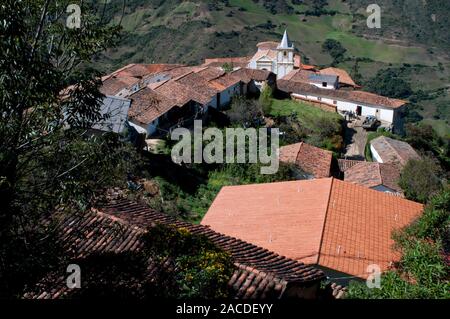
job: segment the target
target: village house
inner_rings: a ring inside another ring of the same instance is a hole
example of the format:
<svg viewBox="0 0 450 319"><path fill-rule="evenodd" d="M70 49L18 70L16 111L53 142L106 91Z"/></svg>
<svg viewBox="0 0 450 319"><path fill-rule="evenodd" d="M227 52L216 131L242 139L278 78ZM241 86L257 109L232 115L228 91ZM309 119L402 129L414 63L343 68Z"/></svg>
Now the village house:
<svg viewBox="0 0 450 319"><path fill-rule="evenodd" d="M303 142L280 147L279 152L279 156L280 162L291 164L298 168L297 174L296 174L299 179L306 179L330 177L331 175L332 157L332 152L318 148Z"/></svg>
<svg viewBox="0 0 450 319"><path fill-rule="evenodd" d="M369 274L367 269L369 265L378 265L382 271L387 271L401 255L393 249L392 233L414 221L423 212L423 205L362 186L332 178L261 184L223 187L215 199L201 223L215 231L252 243L292 259L321 268L331 280L345 284L352 278L366 279Z"/></svg>
<svg viewBox="0 0 450 319"><path fill-rule="evenodd" d="M133 203L123 199L116 199L108 202L105 206L82 213L64 216L57 225L60 240L69 257L73 259L82 258L107 253L122 253L139 251L144 246L141 237L148 229L158 224L171 225L188 230L194 234L205 235L215 244L229 253L234 262L234 271L229 281L229 285L232 298L245 299L261 299L270 298L277 299L294 298L311 299L318 298L320 285L325 278L324 272L314 267L306 265L301 262L290 259L247 242L215 232L211 228L181 221L162 213L157 212L141 204ZM50 299L69 298L74 290L67 287L67 273L65 269L60 272L55 271L48 274L42 279L36 287L31 287L24 296L27 299ZM149 260L148 275L152 276L156 272L158 265ZM89 287L89 282L84 281L81 288Z"/></svg>
<svg viewBox="0 0 450 319"><path fill-rule="evenodd" d="M338 162L345 181L357 184L379 191L389 193L400 196L403 196L403 192L398 183L400 176L400 169L398 165L392 164L374 162L370 162L350 160L339 159Z"/></svg>
<svg viewBox="0 0 450 319"><path fill-rule="evenodd" d="M402 131L403 125L403 117L406 101L384 97L379 95L363 91L338 89L333 86L337 83L330 77L324 78L321 89L317 83L312 81L314 77L308 76L307 80L297 80L293 79L289 80L283 79L277 81L277 85L278 89L294 99L306 101L322 105L325 109L343 114L350 112L360 117L374 116L381 122L381 126L396 132ZM329 80L332 82L325 81L325 79Z"/></svg>
<svg viewBox="0 0 450 319"><path fill-rule="evenodd" d="M402 167L411 159L420 159L420 157L417 153L408 143L390 138L385 136L381 136L376 138L370 142L370 148L372 156L374 160L380 163L389 163L396 164Z"/></svg>
<svg viewBox="0 0 450 319"><path fill-rule="evenodd" d="M272 90L276 89L276 75L272 72L264 70L258 70L246 68L239 68L230 73L234 76L240 79L242 83L244 83L243 91L243 95L253 96L257 95L262 91L265 86L272 88Z"/></svg>

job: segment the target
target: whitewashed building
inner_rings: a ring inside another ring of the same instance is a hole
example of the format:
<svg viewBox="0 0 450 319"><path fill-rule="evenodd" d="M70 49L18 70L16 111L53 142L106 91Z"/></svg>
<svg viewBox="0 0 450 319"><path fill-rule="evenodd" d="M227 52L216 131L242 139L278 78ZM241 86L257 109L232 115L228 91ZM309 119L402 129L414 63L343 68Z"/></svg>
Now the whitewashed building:
<svg viewBox="0 0 450 319"><path fill-rule="evenodd" d="M295 48L293 44L290 40L287 31L285 31L281 42L275 47L273 42L266 42L258 44L258 50L254 56L249 60L248 68L253 69L266 70L277 74L278 79L282 78L293 70L295 66Z"/></svg>
<svg viewBox="0 0 450 319"><path fill-rule="evenodd" d="M324 107L341 113L350 112L358 116L374 116L381 121L383 127L390 128L394 131L401 131L403 124L403 116L404 108L407 102L402 100L390 98L367 92L355 90L342 90L335 88L335 86L325 88L311 83L299 82L281 79L277 83L278 89L288 94L295 99L308 101L317 103ZM328 86L328 83L322 83L323 86Z"/></svg>

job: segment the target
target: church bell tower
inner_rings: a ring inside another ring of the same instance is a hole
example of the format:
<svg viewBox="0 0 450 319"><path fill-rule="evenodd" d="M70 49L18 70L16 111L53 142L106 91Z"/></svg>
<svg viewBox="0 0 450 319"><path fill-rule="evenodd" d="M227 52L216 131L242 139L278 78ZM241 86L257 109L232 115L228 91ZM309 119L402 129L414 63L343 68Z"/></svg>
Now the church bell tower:
<svg viewBox="0 0 450 319"><path fill-rule="evenodd" d="M290 40L288 35L287 30L285 30L282 41L277 48L277 69L276 71L278 79L282 78L293 70L294 70L294 45Z"/></svg>

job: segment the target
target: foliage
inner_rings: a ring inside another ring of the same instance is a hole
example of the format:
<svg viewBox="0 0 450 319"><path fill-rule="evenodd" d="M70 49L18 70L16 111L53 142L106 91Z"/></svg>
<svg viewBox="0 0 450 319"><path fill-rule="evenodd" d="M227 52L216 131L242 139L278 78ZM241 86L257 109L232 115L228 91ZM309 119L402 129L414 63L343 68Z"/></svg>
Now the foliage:
<svg viewBox="0 0 450 319"><path fill-rule="evenodd" d="M336 153L340 152L343 146L342 129L342 117L336 113L324 111L308 103L289 100L278 100L274 99L272 103L272 109L271 113L275 120L277 125L283 133L280 142L283 144L289 144L296 143L300 141L305 141L318 147L325 148Z"/></svg>
<svg viewBox="0 0 450 319"><path fill-rule="evenodd" d="M222 69L227 73L229 73L233 71L233 65L229 63L226 63L222 65Z"/></svg>
<svg viewBox="0 0 450 319"><path fill-rule="evenodd" d="M430 196L441 190L443 186L440 177L441 173L438 165L430 158L426 158L422 159L410 159L402 170L400 178L398 182L404 193L406 198L424 203L427 201Z"/></svg>
<svg viewBox="0 0 450 319"><path fill-rule="evenodd" d="M438 135L431 125L421 124L416 125L409 123L405 127L406 135L405 140L422 153L426 154L438 160L443 170L450 171L450 140L442 138Z"/></svg>
<svg viewBox="0 0 450 319"><path fill-rule="evenodd" d="M65 26L66 7L71 1L32 0L21 1L5 0L0 7L0 47L0 197L2 201L0 208L0 295L3 299L19 296L23 287L56 265L60 256L60 248L52 239L54 234L43 223L43 219L57 209L62 210L83 209L89 206L100 189L125 181L128 162L127 156L132 152L119 141L118 137L104 136L94 137L85 130L102 118L99 109L103 98L98 89L98 73L83 66L90 62L92 56L115 43L119 28L113 25L106 25L95 12L93 2L85 1L82 6L83 17L80 29L70 29Z"/></svg>
<svg viewBox="0 0 450 319"><path fill-rule="evenodd" d="M247 127L252 126L260 120L263 112L262 107L260 102L240 96L235 96L232 101L231 108L227 113L230 119L233 124L243 125Z"/></svg>
<svg viewBox="0 0 450 319"><path fill-rule="evenodd" d="M259 98L259 102L262 107L263 114L266 116L270 114L272 107L272 98L273 94L271 86L265 85L261 93Z"/></svg>
<svg viewBox="0 0 450 319"><path fill-rule="evenodd" d="M153 226L144 237L145 253L159 265L160 274L157 283L158 289L158 296L177 298L200 298L204 299L219 298L227 298L229 293L228 283L234 269L233 263L229 254L216 246L204 235L195 235L185 228L178 228L174 226L160 225Z"/></svg>
<svg viewBox="0 0 450 319"><path fill-rule="evenodd" d="M448 251L447 243L450 223L450 189L447 188L439 194L433 197L425 208L423 215L403 230L394 235L397 247L402 253L402 258L394 270L386 272L382 276L380 289L369 289L363 284L352 281L346 298L381 299L388 299L437 298L450 299L449 267L445 260L445 251Z"/></svg>
<svg viewBox="0 0 450 319"><path fill-rule="evenodd" d="M328 52L333 59L333 65L335 65L343 61L346 50L339 41L332 39L327 39L322 45L322 51L327 52Z"/></svg>
<svg viewBox="0 0 450 319"><path fill-rule="evenodd" d="M383 70L379 70L375 77L368 81L367 86L367 90L374 93L393 98L405 98L409 97L412 93L411 85L403 79L400 76L398 71L394 69L387 69Z"/></svg>

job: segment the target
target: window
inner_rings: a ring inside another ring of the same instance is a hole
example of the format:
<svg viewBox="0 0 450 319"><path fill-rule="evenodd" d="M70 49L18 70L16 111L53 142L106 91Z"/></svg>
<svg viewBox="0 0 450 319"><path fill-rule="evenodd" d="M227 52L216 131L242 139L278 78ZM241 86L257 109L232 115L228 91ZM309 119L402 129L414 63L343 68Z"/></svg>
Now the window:
<svg viewBox="0 0 450 319"><path fill-rule="evenodd" d="M287 52L285 51L283 53L285 58L287 56Z"/></svg>
<svg viewBox="0 0 450 319"><path fill-rule="evenodd" d="M323 99L321 97L317 97L317 100L320 101Z"/></svg>
<svg viewBox="0 0 450 319"><path fill-rule="evenodd" d="M325 87L327 87L327 82L322 82L322 86Z"/></svg>
<svg viewBox="0 0 450 319"><path fill-rule="evenodd" d="M334 99L333 104L336 105L337 103L336 99L335 101Z"/></svg>

